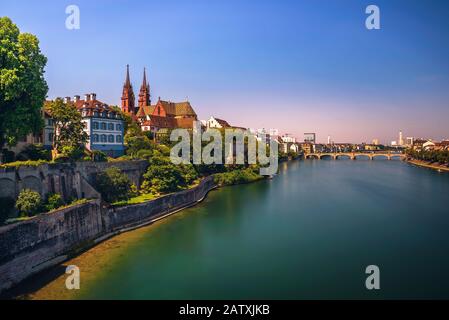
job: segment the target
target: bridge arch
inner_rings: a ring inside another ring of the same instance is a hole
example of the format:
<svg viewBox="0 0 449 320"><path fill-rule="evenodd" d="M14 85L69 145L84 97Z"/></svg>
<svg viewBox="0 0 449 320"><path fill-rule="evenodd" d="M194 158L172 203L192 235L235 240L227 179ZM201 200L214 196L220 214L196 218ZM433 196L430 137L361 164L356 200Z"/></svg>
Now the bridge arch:
<svg viewBox="0 0 449 320"><path fill-rule="evenodd" d="M388 155L384 154L375 154L371 156L372 158L372 160L378 159L379 160L389 160L389 159Z"/></svg>
<svg viewBox="0 0 449 320"><path fill-rule="evenodd" d="M348 154L337 154L335 157L335 159L350 160L351 158L352 157Z"/></svg>
<svg viewBox="0 0 449 320"><path fill-rule="evenodd" d="M313 154L308 154L307 156L306 154L306 159L319 159L321 158L317 155Z"/></svg>
<svg viewBox="0 0 449 320"><path fill-rule="evenodd" d="M355 154L354 157L354 159L359 160L371 160L371 155L367 154Z"/></svg>
<svg viewBox="0 0 449 320"><path fill-rule="evenodd" d="M329 154L323 154L318 157L321 159L333 159L334 157L333 155Z"/></svg>
<svg viewBox="0 0 449 320"><path fill-rule="evenodd" d="M405 155L401 154L391 154L390 156L390 160L403 160L405 159Z"/></svg>

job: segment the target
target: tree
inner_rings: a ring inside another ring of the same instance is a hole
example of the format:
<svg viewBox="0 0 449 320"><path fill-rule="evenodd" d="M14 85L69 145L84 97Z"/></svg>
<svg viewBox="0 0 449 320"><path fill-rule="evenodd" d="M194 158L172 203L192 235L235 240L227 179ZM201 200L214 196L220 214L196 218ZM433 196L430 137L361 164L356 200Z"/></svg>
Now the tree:
<svg viewBox="0 0 449 320"><path fill-rule="evenodd" d="M127 200L135 195L135 188L126 174L122 173L120 169L116 167L111 167L102 172L98 174L96 180L96 188L101 194L104 200L110 203L123 200Z"/></svg>
<svg viewBox="0 0 449 320"><path fill-rule="evenodd" d="M42 205L42 201L39 193L30 189L23 189L20 193L16 202L16 207L19 211L21 216L31 216L36 214L40 212Z"/></svg>
<svg viewBox="0 0 449 320"><path fill-rule="evenodd" d="M60 98L58 98L54 101L50 102L47 107L53 119L54 123L53 150L59 152L63 152L65 156L72 157L77 156L83 152L79 152L82 145L86 143L88 139L88 135L84 130L84 125L81 115L73 104L66 103Z"/></svg>
<svg viewBox="0 0 449 320"><path fill-rule="evenodd" d="M14 146L21 137L24 137L30 133L37 133L43 126L43 122L41 111L48 89L47 83L44 78L44 68L48 59L41 52L39 46L39 42L36 36L28 33L21 33L18 27L7 17L0 17L0 152L4 145Z"/></svg>

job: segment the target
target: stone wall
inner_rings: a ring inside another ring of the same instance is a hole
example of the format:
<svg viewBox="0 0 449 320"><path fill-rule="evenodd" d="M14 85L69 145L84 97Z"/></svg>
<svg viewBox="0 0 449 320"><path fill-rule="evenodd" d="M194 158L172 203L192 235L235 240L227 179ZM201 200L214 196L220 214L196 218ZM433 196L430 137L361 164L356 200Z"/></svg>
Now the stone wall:
<svg viewBox="0 0 449 320"><path fill-rule="evenodd" d="M112 166L120 168L131 180L138 188L140 185L140 180L148 165L147 161L144 160L140 161L95 162L58 163L44 164L36 167L30 166L21 166L17 168L0 168L0 198L4 197L8 197L16 199L21 190L27 188L39 192L43 198L49 193L59 193L67 200L72 197L79 198L89 197L94 195L93 190L88 186L94 184L96 175L100 172Z"/></svg>
<svg viewBox="0 0 449 320"><path fill-rule="evenodd" d="M81 204L68 208L37 216L29 220L5 226L0 227L0 292L13 286L33 274L60 263L81 250L87 249L100 240L118 233L125 229L133 228L180 209L194 204L203 199L209 191L215 187L214 177L207 177L197 186L191 189L165 196L145 203L122 207L107 207L102 205L99 199L92 200L87 203Z"/></svg>

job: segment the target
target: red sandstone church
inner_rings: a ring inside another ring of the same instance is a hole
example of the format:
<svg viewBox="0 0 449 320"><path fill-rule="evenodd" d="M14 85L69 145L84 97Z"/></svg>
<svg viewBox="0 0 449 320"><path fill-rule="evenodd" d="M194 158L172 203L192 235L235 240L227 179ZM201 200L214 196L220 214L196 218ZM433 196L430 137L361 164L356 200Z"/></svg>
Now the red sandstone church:
<svg viewBox="0 0 449 320"><path fill-rule="evenodd" d="M134 120L139 122L143 131L150 131L155 133L169 129L180 128L192 129L193 125L193 121L197 121L197 115L188 101L176 103L159 99L153 106L151 102L150 86L146 78L146 71L144 68L143 79L138 98L138 104L136 108L135 103L135 98L132 85L130 81L129 71L129 67L127 64L126 76L121 99L121 107L124 112L131 115Z"/></svg>

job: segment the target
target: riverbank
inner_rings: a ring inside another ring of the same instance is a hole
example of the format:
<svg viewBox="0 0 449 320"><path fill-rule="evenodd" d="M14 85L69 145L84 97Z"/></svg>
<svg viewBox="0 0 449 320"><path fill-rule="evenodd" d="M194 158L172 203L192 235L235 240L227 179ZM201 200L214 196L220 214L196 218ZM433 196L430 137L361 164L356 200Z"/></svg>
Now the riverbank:
<svg viewBox="0 0 449 320"><path fill-rule="evenodd" d="M436 164L432 164L421 160L411 159L407 160L406 161L406 162L416 166L422 167L439 171L448 172L449 172L449 167L441 165Z"/></svg>
<svg viewBox="0 0 449 320"><path fill-rule="evenodd" d="M447 298L449 281L447 255L449 243L447 205L444 196L449 190L449 181L446 176L399 161L304 161L282 163L275 179L221 189L208 195L202 203L145 227L113 237L54 269L60 272L58 277L44 283L45 272L37 278L43 285L34 284L36 290L21 298L45 299L375 299ZM383 275L384 289L374 293L365 288L364 271L367 265L376 263L389 272ZM65 290L65 270L67 264L77 265L81 272L81 290Z"/></svg>
<svg viewBox="0 0 449 320"><path fill-rule="evenodd" d="M202 201L208 192L217 186L212 175L201 181L199 185L191 189L163 196L145 203L121 207L107 207L98 200L92 200L86 203L56 211L49 214L42 214L32 219L5 226L0 227L0 291L5 291L14 287L26 279L52 267L60 265L60 263L78 255L82 252L111 237L120 233L144 226Z"/></svg>

